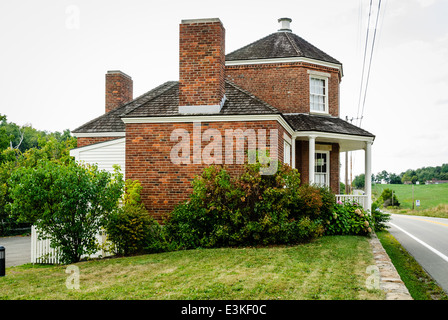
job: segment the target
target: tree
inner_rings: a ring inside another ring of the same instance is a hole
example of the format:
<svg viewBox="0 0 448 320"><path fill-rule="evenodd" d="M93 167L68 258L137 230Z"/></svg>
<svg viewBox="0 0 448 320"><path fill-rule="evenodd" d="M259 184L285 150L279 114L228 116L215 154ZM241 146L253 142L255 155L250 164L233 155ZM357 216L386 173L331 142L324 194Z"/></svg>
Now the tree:
<svg viewBox="0 0 448 320"><path fill-rule="evenodd" d="M65 164L55 161L39 160L35 167L22 167L12 172L10 180L10 192L12 213L22 221L30 222L35 225L42 238L50 238L51 246L60 249L62 262L69 263L80 261L82 255L94 253L97 249L96 236L105 223L107 215L117 209L124 185L122 176L117 169L114 174L105 171L99 171L96 166L86 165L79 165L72 161Z"/></svg>
<svg viewBox="0 0 448 320"><path fill-rule="evenodd" d="M381 183L383 179L388 185L390 182L390 174L385 170L381 171L383 172L377 174L376 179L378 183Z"/></svg>
<svg viewBox="0 0 448 320"><path fill-rule="evenodd" d="M19 150L7 148L0 152L0 236L10 235L11 230L17 227L18 225L16 221L10 214L9 205L10 201L9 190L9 185L8 181L10 177L12 172L17 169L21 162L22 156Z"/></svg>
<svg viewBox="0 0 448 320"><path fill-rule="evenodd" d="M12 136L8 135L7 130L5 126L6 122L6 116L0 114L0 152L5 149L8 148L10 139L11 137ZM0 163L2 159L0 157Z"/></svg>
<svg viewBox="0 0 448 320"><path fill-rule="evenodd" d="M391 173L389 177L390 179L390 184L401 184L402 182L400 176L397 175L393 173Z"/></svg>
<svg viewBox="0 0 448 320"><path fill-rule="evenodd" d="M0 114L0 151L10 147L24 152L30 149L34 148L38 149L50 139L55 139L59 142L64 142L68 140L77 140L71 136L70 131L67 129L62 132L50 132L34 129L31 124L20 126L12 122L7 122L6 116Z"/></svg>
<svg viewBox="0 0 448 320"><path fill-rule="evenodd" d="M415 184L417 180L418 182L418 177L416 171L414 170L408 169L403 175L401 179L403 183L408 182L412 182L410 183Z"/></svg>
<svg viewBox="0 0 448 320"><path fill-rule="evenodd" d="M379 199L379 202L384 204L382 205L385 207L391 206L398 207L400 206L400 205L399 201L392 189L387 188L385 189L384 189Z"/></svg>
<svg viewBox="0 0 448 320"><path fill-rule="evenodd" d="M75 160L70 155L70 149L77 147L77 139L73 137L68 138L64 140L58 140L56 137L51 136L47 137L39 138L38 144L38 148L33 148L29 149L23 153L23 165L29 167L33 167L37 165L38 161L43 160L57 160L58 162L65 163L72 162Z"/></svg>
<svg viewBox="0 0 448 320"><path fill-rule="evenodd" d="M356 176L352 183L352 185L356 188L360 189L364 188L365 184L365 174L361 174L357 176Z"/></svg>
<svg viewBox="0 0 448 320"><path fill-rule="evenodd" d="M14 171L21 167L35 167L40 160L47 160L57 161L63 164L75 161L68 152L77 145L76 138L70 136L68 131L68 135L64 132L65 137L58 138L52 134L47 137L41 138L39 142L39 148L32 148L23 153L17 148L10 149L8 137L6 149L0 150L0 236L10 235L13 230L20 226L17 222L15 217L10 216L10 205L11 200L9 194L10 190L9 183L9 178ZM29 227L29 223L21 224L21 226ZM0 127L0 133L3 131L4 127Z"/></svg>
<svg viewBox="0 0 448 320"><path fill-rule="evenodd" d="M340 189L339 189L341 194L345 194L346 189L346 185L342 182L340 182Z"/></svg>

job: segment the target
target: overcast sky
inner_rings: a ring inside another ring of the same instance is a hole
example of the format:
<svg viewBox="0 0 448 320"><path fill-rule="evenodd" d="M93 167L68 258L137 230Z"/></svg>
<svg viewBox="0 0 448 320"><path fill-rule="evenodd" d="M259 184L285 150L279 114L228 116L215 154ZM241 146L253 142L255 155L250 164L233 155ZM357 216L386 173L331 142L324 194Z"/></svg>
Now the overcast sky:
<svg viewBox="0 0 448 320"><path fill-rule="evenodd" d="M108 70L120 70L133 77L135 97L168 80L178 80L178 43L179 23L183 19L219 17L226 28L226 54L278 30L278 17L290 17L292 31L343 63L344 76L341 85L341 118L360 116L358 105L370 0L362 0L226 1L183 1L93 0L86 1L44 0L34 1L15 0L0 2L0 113L7 115L9 121L22 125L29 124L40 130L55 131L72 130L104 112L105 74ZM448 40L448 0L382 0L366 99L361 127L377 135L373 147L373 173L383 170L399 173L407 169L448 164ZM364 171L364 152L355 152L354 157L354 175ZM373 40L373 31L379 0L373 0L369 39Z"/></svg>

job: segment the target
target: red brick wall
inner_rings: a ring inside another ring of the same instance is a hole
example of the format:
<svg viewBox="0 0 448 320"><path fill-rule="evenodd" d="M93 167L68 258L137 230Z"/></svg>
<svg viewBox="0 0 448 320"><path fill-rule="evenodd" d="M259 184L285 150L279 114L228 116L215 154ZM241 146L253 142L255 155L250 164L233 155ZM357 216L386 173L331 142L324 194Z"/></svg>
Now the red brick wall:
<svg viewBox="0 0 448 320"><path fill-rule="evenodd" d="M225 30L222 24L219 20L211 19L210 22L200 22L200 20L190 20L180 25L179 54L179 105L182 106L216 105L220 103L225 93Z"/></svg>
<svg viewBox="0 0 448 320"><path fill-rule="evenodd" d="M340 80L338 70L331 68L323 67L307 63L297 63L260 64L252 65L226 66L226 78L250 92L285 113L306 113L310 112L309 91L309 77L308 70L313 70L328 73L331 75L329 79L329 94L328 98L330 115L339 116L339 86Z"/></svg>
<svg viewBox="0 0 448 320"><path fill-rule="evenodd" d="M301 179L301 183L309 183L309 145L308 141L304 141L296 140L296 167L300 174ZM340 186L339 179L340 179L339 174L340 159L339 154L339 144L334 143L330 145L332 148L330 152L330 188L335 194L339 194L340 190L339 191Z"/></svg>
<svg viewBox="0 0 448 320"><path fill-rule="evenodd" d="M193 164L193 123L161 123L159 124L126 124L126 179L138 179L143 187L141 195L143 202L148 210L158 221L162 221L164 216L171 212L178 203L188 198L192 190L191 183L194 177L201 174L203 169L207 165L202 162L198 164ZM223 149L225 144L225 129L232 129L253 129L257 132L262 128L267 130L266 134L267 138L266 145L270 146L269 129L278 129L278 158L283 161L283 137L284 129L275 121L255 121L253 122L219 122L201 123L202 134L208 129L217 129L221 133ZM186 129L190 135L190 164L175 164L171 162L170 152L173 147L178 144L178 141L171 141L170 136L174 129ZM237 173L242 169L242 165L236 164L236 152L234 152L233 164L226 165L232 173ZM202 141L202 150L210 143ZM223 150L222 159L225 163L225 151ZM236 142L233 147L236 148Z"/></svg>
<svg viewBox="0 0 448 320"><path fill-rule="evenodd" d="M98 143L116 139L120 137L80 137L82 138L77 138L77 146L78 148L96 143Z"/></svg>
<svg viewBox="0 0 448 320"><path fill-rule="evenodd" d="M110 71L106 74L105 103L105 109L106 113L132 100L133 98L133 82L132 78L125 74L119 71Z"/></svg>

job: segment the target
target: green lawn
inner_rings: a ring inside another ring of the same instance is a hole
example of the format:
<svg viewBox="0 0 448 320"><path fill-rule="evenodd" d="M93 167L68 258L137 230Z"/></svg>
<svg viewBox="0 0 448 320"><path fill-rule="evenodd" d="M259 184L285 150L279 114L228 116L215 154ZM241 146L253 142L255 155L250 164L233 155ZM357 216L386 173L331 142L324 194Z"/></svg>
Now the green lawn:
<svg viewBox="0 0 448 320"><path fill-rule="evenodd" d="M6 277L0 278L0 299L96 299L101 300L112 299L116 300L125 299L199 299L203 300L224 299L252 300L256 299L321 300L363 300L384 299L384 293L379 290L374 290L366 288L366 280L369 275L366 271L367 266L374 264L373 255L367 238L354 236L334 236L320 238L310 243L293 246L277 246L257 248L232 248L191 250L82 262L75 265L79 268L79 289L67 289L66 282L68 275L65 266L49 266L29 265L8 268Z"/></svg>
<svg viewBox="0 0 448 320"><path fill-rule="evenodd" d="M414 211L412 211L413 196L412 185L384 185L378 184L373 186L372 191L374 198L380 197L382 191L386 188L393 189L401 205L402 212L398 211L397 213L415 214L422 215L443 217L448 218L448 184L430 185L414 185L414 205L416 200L420 200L420 207L414 206Z"/></svg>

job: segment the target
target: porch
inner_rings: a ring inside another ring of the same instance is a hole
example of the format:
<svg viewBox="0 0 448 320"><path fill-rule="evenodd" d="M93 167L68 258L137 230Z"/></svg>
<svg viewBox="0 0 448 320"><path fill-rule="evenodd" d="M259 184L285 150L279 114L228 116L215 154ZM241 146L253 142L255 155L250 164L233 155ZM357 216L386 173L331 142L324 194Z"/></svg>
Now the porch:
<svg viewBox="0 0 448 320"><path fill-rule="evenodd" d="M308 183L313 184L329 186L336 195L336 201L354 201L360 204L365 210L370 212L372 199L371 201L372 145L375 137L324 132L294 132L291 139L291 161L292 167L298 169L301 173L302 180ZM365 178L365 191L364 195L344 195L340 194L339 186L340 180L340 154L357 150L364 150Z"/></svg>

